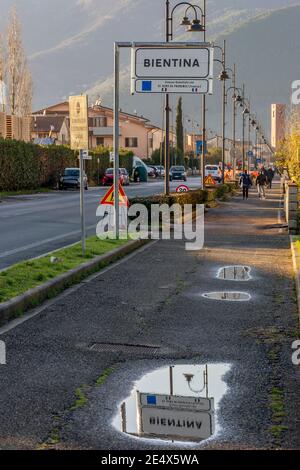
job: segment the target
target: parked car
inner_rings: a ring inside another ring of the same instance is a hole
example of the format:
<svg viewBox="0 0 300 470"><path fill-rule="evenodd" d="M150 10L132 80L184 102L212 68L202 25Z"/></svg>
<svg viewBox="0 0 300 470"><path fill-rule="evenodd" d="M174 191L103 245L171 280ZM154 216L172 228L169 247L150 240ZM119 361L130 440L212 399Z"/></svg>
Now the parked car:
<svg viewBox="0 0 300 470"><path fill-rule="evenodd" d="M157 175L157 171L156 168L151 166L147 166L147 169L148 177L153 177L154 179Z"/></svg>
<svg viewBox="0 0 300 470"><path fill-rule="evenodd" d="M59 180L59 189L62 190L71 188L76 189L80 189L80 169L78 168L65 168L64 171ZM84 186L85 190L88 190L88 180L86 175L84 172Z"/></svg>
<svg viewBox="0 0 300 470"><path fill-rule="evenodd" d="M187 175L184 166L172 166L170 170L170 181L176 180L180 180L187 181Z"/></svg>
<svg viewBox="0 0 300 470"><path fill-rule="evenodd" d="M156 166L156 167L158 174L159 177L164 177L165 175L165 168L163 166L160 165Z"/></svg>
<svg viewBox="0 0 300 470"><path fill-rule="evenodd" d="M210 176L216 181L220 183L222 180L222 176L221 171L218 165L206 165L205 168L205 177Z"/></svg>
<svg viewBox="0 0 300 470"><path fill-rule="evenodd" d="M102 183L105 187L105 185L112 186L114 182L114 169L112 168L108 168L105 172L105 174L102 180ZM122 185L127 186L130 184L129 178L129 174L125 168L120 168L119 171L119 181Z"/></svg>

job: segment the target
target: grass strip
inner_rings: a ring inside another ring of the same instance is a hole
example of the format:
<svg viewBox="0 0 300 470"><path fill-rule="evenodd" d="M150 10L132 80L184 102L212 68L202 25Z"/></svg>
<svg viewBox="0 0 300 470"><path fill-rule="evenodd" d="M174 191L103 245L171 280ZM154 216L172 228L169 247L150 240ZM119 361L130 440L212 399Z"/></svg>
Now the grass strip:
<svg viewBox="0 0 300 470"><path fill-rule="evenodd" d="M0 199L3 198L13 196L18 196L36 194L52 192L53 190L54 189L46 188L38 188L36 189L28 190L8 191L0 191Z"/></svg>
<svg viewBox="0 0 300 470"><path fill-rule="evenodd" d="M43 257L18 263L0 273L0 303L5 302L28 291L29 290L43 284L48 281L55 278L64 273L98 256L103 255L127 243L127 240L101 240L94 236L87 239L86 244L86 256L82 257L81 246L81 242L70 247L56 251ZM51 257L55 257L57 261L53 263L50 262Z"/></svg>

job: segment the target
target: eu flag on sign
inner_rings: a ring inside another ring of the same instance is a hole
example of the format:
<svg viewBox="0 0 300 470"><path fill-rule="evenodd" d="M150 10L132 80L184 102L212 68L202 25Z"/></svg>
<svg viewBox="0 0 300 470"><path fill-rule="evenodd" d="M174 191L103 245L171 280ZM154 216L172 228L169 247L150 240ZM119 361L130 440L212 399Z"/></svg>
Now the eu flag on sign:
<svg viewBox="0 0 300 470"><path fill-rule="evenodd" d="M142 91L147 92L151 92L152 90L152 81L142 81Z"/></svg>

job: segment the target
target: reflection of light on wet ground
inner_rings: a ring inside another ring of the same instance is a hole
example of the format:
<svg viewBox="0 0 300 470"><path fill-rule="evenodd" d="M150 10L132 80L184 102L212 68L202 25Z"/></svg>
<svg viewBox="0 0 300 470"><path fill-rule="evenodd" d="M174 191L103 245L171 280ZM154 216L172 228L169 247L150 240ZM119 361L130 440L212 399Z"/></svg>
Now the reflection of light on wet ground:
<svg viewBox="0 0 300 470"><path fill-rule="evenodd" d="M215 436L220 430L217 418L217 414L222 397L227 393L227 386L223 379L224 375L230 370L231 366L227 364L208 364L206 376L206 365L178 365L170 368L165 367L149 373L135 383L131 395L120 404L118 414L113 421L114 427L132 437L145 439L166 440L176 442L199 442Z"/></svg>
<svg viewBox="0 0 300 470"><path fill-rule="evenodd" d="M222 301L235 302L233 301L240 302L248 301L251 299L251 295L249 293L241 292L213 292L209 293L205 293L202 295L203 297L211 300Z"/></svg>
<svg viewBox="0 0 300 470"><path fill-rule="evenodd" d="M228 266L221 268L218 272L217 277L218 279L234 281L249 281L251 278L250 274L251 270L251 268L247 266Z"/></svg>

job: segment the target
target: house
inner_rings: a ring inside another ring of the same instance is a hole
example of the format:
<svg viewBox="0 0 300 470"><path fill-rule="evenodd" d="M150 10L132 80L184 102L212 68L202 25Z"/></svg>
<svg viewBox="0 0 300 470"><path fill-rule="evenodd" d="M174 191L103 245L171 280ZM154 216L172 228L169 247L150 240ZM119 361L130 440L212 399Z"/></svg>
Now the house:
<svg viewBox="0 0 300 470"><path fill-rule="evenodd" d="M154 142L152 136L155 132L157 128L151 125L148 119L142 116L126 113L120 110L120 147L131 151L137 156L143 159L150 157L154 148ZM113 115L113 109L102 106L99 99L95 104L89 107L88 111L89 125L89 148L94 149L101 146L113 148L113 128L114 124ZM37 120L37 125L41 135L45 137L49 137L51 121L61 123L66 119L66 126L68 130L67 137L65 137L65 143L69 143L70 139L69 132L69 103L66 101L35 112L32 118ZM32 136L33 140L38 134L33 129ZM61 141L58 137L57 143ZM60 133L62 138L62 130ZM55 131L54 135L58 135Z"/></svg>
<svg viewBox="0 0 300 470"><path fill-rule="evenodd" d="M69 144L69 128L67 118L64 116L60 116L35 115L32 120L31 129L31 140L36 143L51 142L60 145Z"/></svg>

